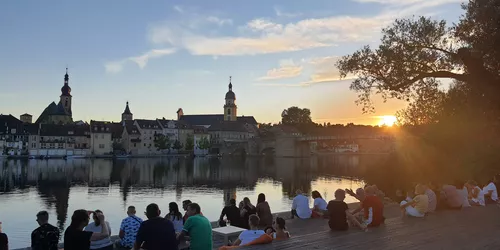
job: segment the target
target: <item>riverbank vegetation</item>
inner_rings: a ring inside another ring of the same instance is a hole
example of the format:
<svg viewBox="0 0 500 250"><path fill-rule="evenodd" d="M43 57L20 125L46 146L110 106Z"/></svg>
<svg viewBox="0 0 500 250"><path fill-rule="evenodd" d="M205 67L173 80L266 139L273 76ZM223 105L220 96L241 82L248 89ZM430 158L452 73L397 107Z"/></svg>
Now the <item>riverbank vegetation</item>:
<svg viewBox="0 0 500 250"><path fill-rule="evenodd" d="M372 99L373 95L379 95L385 99L392 98L408 101L409 105L397 113L398 121L400 125L396 139L396 150L387 161L378 166L371 168L365 173L367 181L383 185L389 190L420 181L449 182L455 179L474 179L483 182L499 171L500 167L500 17L500 2L495 0L472 0L462 6L464 13L456 24L449 24L443 20L435 20L429 17L422 17L396 20L391 26L383 29L380 45L375 48L365 46L352 54L344 56L338 61L337 66L342 76L356 76L350 87L359 94L357 104L361 106L364 112L374 112Z"/></svg>

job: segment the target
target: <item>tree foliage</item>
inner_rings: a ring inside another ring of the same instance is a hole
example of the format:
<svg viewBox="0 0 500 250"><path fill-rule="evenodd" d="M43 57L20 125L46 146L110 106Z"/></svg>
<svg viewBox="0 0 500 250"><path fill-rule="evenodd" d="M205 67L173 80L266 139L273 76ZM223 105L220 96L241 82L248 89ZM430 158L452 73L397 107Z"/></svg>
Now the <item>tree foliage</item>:
<svg viewBox="0 0 500 250"><path fill-rule="evenodd" d="M210 148L211 146L210 142L207 136L203 136L200 140L197 141L197 145L198 149L205 150Z"/></svg>
<svg viewBox="0 0 500 250"><path fill-rule="evenodd" d="M500 2L492 0L473 0L462 7L467 12L462 17L459 23L453 26L448 26L444 20L439 21L426 17L396 20L393 25L382 30L381 44L376 49L366 46L352 54L342 57L337 64L342 77L349 75L357 75L350 88L359 93L357 104L362 105L364 113L373 111L372 94L380 94L384 99L393 98L409 101L417 100L429 90L437 91L440 84L439 79L447 78L463 82L470 86L473 94L489 101L497 100L496 94L499 89L499 51L500 34L498 25L500 18L497 13L500 7ZM497 108L500 102L496 101L493 105ZM481 108L493 108L488 105Z"/></svg>
<svg viewBox="0 0 500 250"><path fill-rule="evenodd" d="M305 124L309 124L313 123L311 117L311 112L309 109L305 108L301 108L294 106L283 111L281 116L282 118L282 124L288 125Z"/></svg>
<svg viewBox="0 0 500 250"><path fill-rule="evenodd" d="M396 20L393 25L382 30L381 44L375 48L367 46L349 55L342 57L337 64L342 77L353 75L357 76L350 88L358 93L357 104L362 105L364 113L373 111L372 95L380 95L385 99L392 98L409 101L408 107L398 112L399 122L404 125L404 138L399 141L400 146L394 156L393 167L405 171L398 173L400 182L409 182L404 176L420 177L412 181L429 181L429 178L473 178L482 179L498 171L500 160L496 155L500 148L500 69L500 0L471 0L462 6L465 13L456 24L449 25L444 21L440 21L425 17ZM378 172L391 172L391 169L382 169ZM448 83L443 83L442 79L448 79Z"/></svg>
<svg viewBox="0 0 500 250"><path fill-rule="evenodd" d="M183 148L183 147L182 143L178 140L175 140L173 144L173 147L172 148L176 150L179 150Z"/></svg>
<svg viewBox="0 0 500 250"><path fill-rule="evenodd" d="M161 135L156 135L154 140L154 144L158 151L163 150L165 150L170 149L171 145L171 143L168 136L160 134Z"/></svg>
<svg viewBox="0 0 500 250"><path fill-rule="evenodd" d="M193 135L188 135L186 139L185 146L185 150L186 150L190 151L194 149L194 140Z"/></svg>

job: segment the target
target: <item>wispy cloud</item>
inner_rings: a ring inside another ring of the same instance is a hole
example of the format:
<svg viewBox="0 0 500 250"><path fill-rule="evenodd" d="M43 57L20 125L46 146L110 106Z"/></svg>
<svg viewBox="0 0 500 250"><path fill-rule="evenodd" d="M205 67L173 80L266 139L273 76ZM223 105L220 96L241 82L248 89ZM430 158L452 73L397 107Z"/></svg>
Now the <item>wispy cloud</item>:
<svg viewBox="0 0 500 250"><path fill-rule="evenodd" d="M374 16L335 16L320 18L313 18L303 19L295 22L281 23L264 18L253 19L237 29L252 32L241 32L237 35L220 35L216 32L207 33L205 29L194 29L187 27L181 22L173 20L152 26L150 30L150 39L153 44L165 44L184 49L195 55L229 56L253 55L297 51L322 47L328 47L349 42L371 42L376 37L380 35L380 29L391 23L395 18L422 13L427 8L458 1L460 0L407 0L405 5L392 0L354 0L360 2L379 2L387 5L384 11ZM278 13L283 16L283 11Z"/></svg>
<svg viewBox="0 0 500 250"><path fill-rule="evenodd" d="M371 16L334 16L319 18L308 18L292 22L283 23L264 18L254 19L239 27L230 35L217 31L213 26L233 25L233 21L228 18L223 18L210 13L199 14L195 11L186 11L186 8L177 5L173 7L176 12L183 13L181 19L169 19L159 23L151 24L148 31L148 39L153 45L162 47L166 46L186 50L193 55L211 56L215 59L220 56L236 56L278 53L298 51L316 48L336 46L343 43L364 42L372 42L374 38L380 36L380 29L391 23L395 18L422 13L432 7L449 3L455 3L461 0L368 0L352 0L359 2L375 2L386 5L383 11L377 15ZM319 72L311 77L311 82L322 82L336 76L331 73ZM123 68L124 60L109 63L105 66L108 72L117 72ZM155 55L146 54L141 56L130 59L142 67ZM276 7L275 11L277 16L290 17L299 15L285 12ZM298 73L298 68L289 67L285 71ZM284 72L277 69L271 75L278 75Z"/></svg>
<svg viewBox="0 0 500 250"><path fill-rule="evenodd" d="M111 73L117 73L123 70L124 65L129 62L133 62L135 63L142 69L146 66L149 60L153 58L157 58L172 54L176 52L176 48L169 48L165 49L154 49L147 52L139 56L131 57L124 59L105 63L105 68L106 72Z"/></svg>
<svg viewBox="0 0 500 250"><path fill-rule="evenodd" d="M216 24L220 26L227 25L232 25L233 21L231 19L227 19L221 18L214 16L210 16L205 19L209 22L215 23Z"/></svg>
<svg viewBox="0 0 500 250"><path fill-rule="evenodd" d="M285 17L290 18L297 17L302 15L302 13L290 13L282 11L280 8L276 7L274 7L274 9L276 16L281 17Z"/></svg>
<svg viewBox="0 0 500 250"><path fill-rule="evenodd" d="M363 3L377 3L387 5L408 5L417 4L422 5L420 4L429 5L441 5L449 3L461 3L465 1L463 0L354 0L352 1Z"/></svg>
<svg viewBox="0 0 500 250"><path fill-rule="evenodd" d="M176 52L176 49L172 48L167 48L169 49L155 49L151 50L144 54L140 56L135 57L131 57L128 59L136 63L141 69L145 67L149 59L162 57L163 56L172 54Z"/></svg>
<svg viewBox="0 0 500 250"><path fill-rule="evenodd" d="M284 60L280 62L280 67L278 68L274 68L267 71L266 75L257 79L257 80L261 81L272 80L297 77L298 76L302 73L303 67L295 64L293 61L289 60Z"/></svg>
<svg viewBox="0 0 500 250"><path fill-rule="evenodd" d="M180 6L179 5L176 5L172 8L177 12L182 14L183 12L184 14L184 9Z"/></svg>
<svg viewBox="0 0 500 250"><path fill-rule="evenodd" d="M128 61L126 60L120 60L118 61L114 61L105 63L105 68L106 72L111 73L117 73L122 71L124 64Z"/></svg>
<svg viewBox="0 0 500 250"><path fill-rule="evenodd" d="M269 70L265 76L258 79L259 81L266 80L275 80L294 77L301 75L305 67L312 72L308 80L294 84L266 84L268 83L254 85L259 86L286 87L305 87L322 83L330 83L342 81L347 81L355 78L354 74L343 78L340 77L340 73L334 64L341 58L337 56L328 56L326 57L321 57L302 59L300 63L296 64L291 60L280 61L280 68L276 68Z"/></svg>
<svg viewBox="0 0 500 250"><path fill-rule="evenodd" d="M186 30L172 23L165 24L151 28L151 42L159 44L168 44L172 46L184 48L194 55L216 55L220 56L241 55L251 55L295 51L313 48L333 46L340 42L353 41L364 41L369 39L381 29L383 22L383 17L367 18L360 18L344 16L342 17L336 17L316 19L306 19L295 23L291 23L284 25L261 19L251 20L246 26L254 31L254 35L246 36L206 36L193 31Z"/></svg>
<svg viewBox="0 0 500 250"><path fill-rule="evenodd" d="M305 86L299 83L291 83L293 84L287 83L255 83L254 86L272 87L303 87Z"/></svg>

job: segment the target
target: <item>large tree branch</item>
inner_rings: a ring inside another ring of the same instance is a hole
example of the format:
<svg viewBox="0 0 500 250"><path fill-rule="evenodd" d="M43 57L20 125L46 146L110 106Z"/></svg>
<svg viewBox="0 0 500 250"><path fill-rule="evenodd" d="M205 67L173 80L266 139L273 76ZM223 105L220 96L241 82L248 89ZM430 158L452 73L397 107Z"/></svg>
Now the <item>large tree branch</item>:
<svg viewBox="0 0 500 250"><path fill-rule="evenodd" d="M455 79L459 81L463 81L465 82L469 79L469 75L465 74L460 74L454 73L447 71L433 71L435 72L422 73L413 78L408 81L398 84L389 88L392 90L399 90L408 86L409 86L414 83L424 79L427 78L448 78Z"/></svg>
<svg viewBox="0 0 500 250"><path fill-rule="evenodd" d="M455 53L444 49L438 48L434 46L415 45L409 45L410 48L425 49L427 49L439 51L452 56L456 56L457 54Z"/></svg>

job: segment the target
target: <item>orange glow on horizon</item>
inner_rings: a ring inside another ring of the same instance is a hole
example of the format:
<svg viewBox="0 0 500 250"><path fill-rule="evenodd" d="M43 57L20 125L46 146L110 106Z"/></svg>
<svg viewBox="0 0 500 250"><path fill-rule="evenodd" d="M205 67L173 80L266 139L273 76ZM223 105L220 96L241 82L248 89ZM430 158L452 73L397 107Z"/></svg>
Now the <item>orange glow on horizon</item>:
<svg viewBox="0 0 500 250"><path fill-rule="evenodd" d="M381 126L386 126L390 127L394 126L397 121L397 119L396 117L391 115L386 115L388 116L383 116L377 117L380 119L378 125Z"/></svg>

